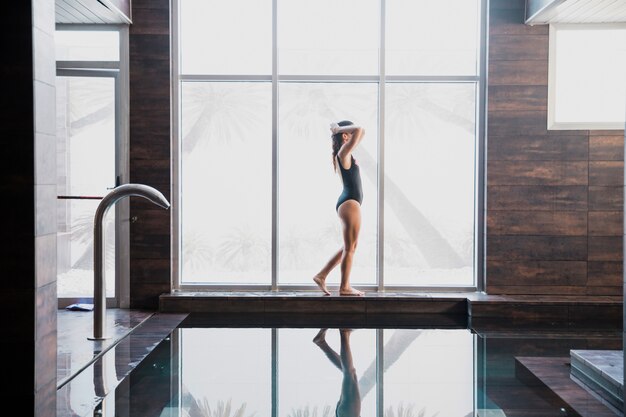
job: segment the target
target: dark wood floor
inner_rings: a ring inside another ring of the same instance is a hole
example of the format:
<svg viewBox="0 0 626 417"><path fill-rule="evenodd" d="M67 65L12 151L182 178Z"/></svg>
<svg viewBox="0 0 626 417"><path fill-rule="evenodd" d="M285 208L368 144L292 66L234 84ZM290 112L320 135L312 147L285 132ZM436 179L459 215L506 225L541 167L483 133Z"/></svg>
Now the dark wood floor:
<svg viewBox="0 0 626 417"><path fill-rule="evenodd" d="M620 412L614 411L570 378L570 357L516 357L516 373L519 379L523 380L527 385L536 387L548 392L554 396L554 400L561 400L582 417L615 417Z"/></svg>

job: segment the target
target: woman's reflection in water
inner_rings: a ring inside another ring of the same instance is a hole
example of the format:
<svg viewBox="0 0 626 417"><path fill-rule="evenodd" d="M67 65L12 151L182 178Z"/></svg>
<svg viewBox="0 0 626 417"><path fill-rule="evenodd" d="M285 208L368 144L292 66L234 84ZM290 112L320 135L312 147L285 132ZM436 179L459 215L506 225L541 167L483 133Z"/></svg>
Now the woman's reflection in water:
<svg viewBox="0 0 626 417"><path fill-rule="evenodd" d="M339 355L329 346L325 339L327 329L320 329L313 341L326 355L331 362L341 371L343 375L341 395L336 407L335 414L338 417L360 417L361 401L356 371L354 367L350 344L351 329L340 329L340 338L341 346Z"/></svg>

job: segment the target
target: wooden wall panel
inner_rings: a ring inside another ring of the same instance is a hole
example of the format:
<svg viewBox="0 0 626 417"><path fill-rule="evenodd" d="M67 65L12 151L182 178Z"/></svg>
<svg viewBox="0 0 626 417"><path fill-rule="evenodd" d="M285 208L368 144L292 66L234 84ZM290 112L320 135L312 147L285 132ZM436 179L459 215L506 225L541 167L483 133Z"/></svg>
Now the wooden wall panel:
<svg viewBox="0 0 626 417"><path fill-rule="evenodd" d="M526 62L510 61L496 61L489 62L488 77L489 87L500 85L530 85L547 86L548 80L548 61L530 61Z"/></svg>
<svg viewBox="0 0 626 417"><path fill-rule="evenodd" d="M591 134L589 141L589 159L596 161L624 161L624 137L620 135L615 135L611 136L605 135L595 135Z"/></svg>
<svg viewBox="0 0 626 417"><path fill-rule="evenodd" d="M588 234L591 236L621 236L623 232L623 211L589 211L588 216L589 223Z"/></svg>
<svg viewBox="0 0 626 417"><path fill-rule="evenodd" d="M622 261L622 236L588 236L588 246L589 250L588 259L590 261Z"/></svg>
<svg viewBox="0 0 626 417"><path fill-rule="evenodd" d="M487 243L487 261L494 260L508 261L515 260L566 260L575 261L587 259L587 237L583 236L508 236L489 235ZM600 237L593 243L598 250L608 246L608 242L601 241ZM600 260L614 260L608 255L603 255L608 259L597 259Z"/></svg>
<svg viewBox="0 0 626 417"><path fill-rule="evenodd" d="M523 36L517 35L494 35L489 38L490 56L490 60L508 60L532 61L536 60L543 61L548 59L548 35L527 35Z"/></svg>
<svg viewBox="0 0 626 417"><path fill-rule="evenodd" d="M490 4L487 130L487 246L486 289L489 294L602 295L621 295L623 208L624 131L547 131L548 51L548 26L524 26L524 2L520 0L492 0Z"/></svg>
<svg viewBox="0 0 626 417"><path fill-rule="evenodd" d="M589 200L588 202L589 206L589 210L623 210L624 199L623 198L623 187L619 186L589 186L589 192L588 190Z"/></svg>
<svg viewBox="0 0 626 417"><path fill-rule="evenodd" d="M586 185L591 175L587 172L588 166L587 162L579 161L489 161L488 166L488 185ZM596 168L597 185L615 185L613 184L606 184L610 178L611 171L614 167L603 167ZM608 162L597 163L600 164L608 164Z"/></svg>
<svg viewBox="0 0 626 417"><path fill-rule="evenodd" d="M132 5L133 23L130 27L129 40L130 70L130 181L150 185L162 192L170 202L171 120L170 98L171 90L169 22L170 2L166 0L133 0ZM158 296L171 290L170 210L165 211L142 199L132 199L130 210L131 221L130 228L130 300L131 308L143 308L158 309Z"/></svg>
<svg viewBox="0 0 626 417"><path fill-rule="evenodd" d="M580 135L558 136L551 137L550 140L546 140L545 136L489 136L488 161L507 160L531 160L554 161L587 161L589 157L589 148L588 137L585 133Z"/></svg>
<svg viewBox="0 0 626 417"><path fill-rule="evenodd" d="M624 181L623 174L623 162L619 161L589 161L589 185L616 186L622 186Z"/></svg>
<svg viewBox="0 0 626 417"><path fill-rule="evenodd" d="M622 262L616 261L590 261L588 264L588 272L587 283L589 286L606 287L617 287L622 285L623 273L623 267Z"/></svg>
<svg viewBox="0 0 626 417"><path fill-rule="evenodd" d="M488 109L496 111L499 110L535 110L540 109L547 110L547 86L501 85L496 85L489 88L489 98Z"/></svg>
<svg viewBox="0 0 626 417"><path fill-rule="evenodd" d="M492 273L490 281L490 285L497 286L503 286L510 285L513 280L520 285L544 286L565 285L577 286L580 285L585 285L588 279L587 262L583 261L488 261L488 267ZM596 276L596 281L598 285L603 285L607 282L613 283L613 271L610 266L603 263L598 263L594 272Z"/></svg>
<svg viewBox="0 0 626 417"><path fill-rule="evenodd" d="M584 235L587 231L587 213L580 211L510 211L494 210L489 212L487 219L487 229L489 235L533 235L537 236L541 235L554 236L579 236ZM615 222L613 218L604 218L596 220L596 228L606 227L608 223Z"/></svg>
<svg viewBox="0 0 626 417"><path fill-rule="evenodd" d="M588 206L587 186L516 186L506 185L504 186L487 186L488 210L587 210ZM597 198L599 205L605 200L609 201L603 204L612 204L617 198L612 196L612 190L599 190ZM488 173L489 178L493 176L493 173Z"/></svg>

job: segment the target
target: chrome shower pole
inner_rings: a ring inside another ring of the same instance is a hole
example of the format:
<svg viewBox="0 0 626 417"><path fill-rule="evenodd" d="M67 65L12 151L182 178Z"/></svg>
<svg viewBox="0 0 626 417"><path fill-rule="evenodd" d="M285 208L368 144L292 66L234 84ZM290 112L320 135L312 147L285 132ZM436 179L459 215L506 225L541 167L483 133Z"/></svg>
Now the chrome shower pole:
<svg viewBox="0 0 626 417"><path fill-rule="evenodd" d="M105 334L104 330L106 310L106 294L103 265L104 236L103 235L103 220L109 208L122 198L130 196L137 196L145 198L157 205L165 209L169 208L170 204L162 193L152 187L141 184L125 184L115 188L108 194L104 197L98 206L94 219L94 326L94 336L88 340L103 340L108 338Z"/></svg>

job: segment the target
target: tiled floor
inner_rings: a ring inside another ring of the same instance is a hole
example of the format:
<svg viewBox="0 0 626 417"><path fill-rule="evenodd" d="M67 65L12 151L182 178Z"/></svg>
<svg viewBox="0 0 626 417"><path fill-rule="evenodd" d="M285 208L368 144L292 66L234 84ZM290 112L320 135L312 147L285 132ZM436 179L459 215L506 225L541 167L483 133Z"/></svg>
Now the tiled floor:
<svg viewBox="0 0 626 417"><path fill-rule="evenodd" d="M108 309L106 320L106 335L111 338L103 341L93 341L88 339L93 333L93 312L83 311L58 310L57 317L57 387L61 387L73 376L92 362L101 352L105 351L124 337L135 327L151 316L153 312L123 309Z"/></svg>
<svg viewBox="0 0 626 417"><path fill-rule="evenodd" d="M91 313L59 313L59 354L65 357L71 356L77 359L67 361L69 365L60 364L59 373L66 375L65 382L57 391L57 417L93 416L95 407L110 392L185 318L187 314L166 314L127 310L107 310L107 328L114 337L104 342L93 342L86 339L91 333ZM72 373L78 369L78 374Z"/></svg>

